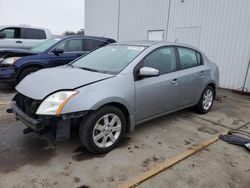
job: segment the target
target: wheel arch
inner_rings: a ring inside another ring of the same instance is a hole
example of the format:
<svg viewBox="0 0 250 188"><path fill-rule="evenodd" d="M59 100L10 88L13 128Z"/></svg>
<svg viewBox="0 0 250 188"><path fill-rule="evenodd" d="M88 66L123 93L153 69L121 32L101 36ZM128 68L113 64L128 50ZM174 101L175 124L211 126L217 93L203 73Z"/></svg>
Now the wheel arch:
<svg viewBox="0 0 250 188"><path fill-rule="evenodd" d="M130 109L127 105L120 101L106 101L101 104L95 105L94 109L96 110L104 106L105 106L109 105L114 106L119 109L124 113L126 120L126 133L129 133L133 131L134 129L134 121L132 113Z"/></svg>
<svg viewBox="0 0 250 188"><path fill-rule="evenodd" d="M209 86L211 86L214 90L214 100L215 98L217 93L216 90L216 84L213 82L209 82L211 83L208 83L206 87Z"/></svg>
<svg viewBox="0 0 250 188"><path fill-rule="evenodd" d="M42 64L38 63L30 63L26 65L21 67L20 68L17 74L17 78L19 79L20 75L25 69L33 67L38 68L45 68L47 67Z"/></svg>

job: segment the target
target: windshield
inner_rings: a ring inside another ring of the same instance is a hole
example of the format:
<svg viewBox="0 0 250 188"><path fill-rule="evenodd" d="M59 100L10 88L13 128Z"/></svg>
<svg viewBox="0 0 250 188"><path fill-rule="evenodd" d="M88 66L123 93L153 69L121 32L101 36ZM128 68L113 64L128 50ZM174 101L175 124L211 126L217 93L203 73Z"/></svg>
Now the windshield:
<svg viewBox="0 0 250 188"><path fill-rule="evenodd" d="M51 38L53 39L44 40L46 41L42 42L36 46L32 48L31 47L31 51L37 53L42 52L46 50L50 47L62 39L58 38Z"/></svg>
<svg viewBox="0 0 250 188"><path fill-rule="evenodd" d="M79 59L72 64L73 67L76 67L88 70L93 71L108 73L114 74L118 73L123 69L137 56L146 48L144 46L140 46L118 45L110 45L96 50Z"/></svg>

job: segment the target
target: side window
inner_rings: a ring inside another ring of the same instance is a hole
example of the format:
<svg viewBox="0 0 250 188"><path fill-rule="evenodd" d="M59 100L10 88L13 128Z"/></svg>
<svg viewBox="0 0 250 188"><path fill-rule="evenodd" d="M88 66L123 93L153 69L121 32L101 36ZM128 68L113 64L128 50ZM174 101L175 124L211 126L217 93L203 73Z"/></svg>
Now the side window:
<svg viewBox="0 0 250 188"><path fill-rule="evenodd" d="M25 28L24 31L23 38L26 39L46 39L46 35L44 30L37 29Z"/></svg>
<svg viewBox="0 0 250 188"><path fill-rule="evenodd" d="M84 51L91 51L98 48L106 45L106 43L102 41L91 39L85 39L83 40L84 42Z"/></svg>
<svg viewBox="0 0 250 188"><path fill-rule="evenodd" d="M83 43L82 39L70 39L72 40L67 40L59 45L60 46L55 47L58 49L61 49L65 51L63 52L78 52L83 51Z"/></svg>
<svg viewBox="0 0 250 188"><path fill-rule="evenodd" d="M176 60L175 51L173 47L165 47L156 50L149 54L143 61L143 66L146 67L151 67L156 69L160 71L160 74L168 73L173 71L176 70Z"/></svg>
<svg viewBox="0 0 250 188"><path fill-rule="evenodd" d="M10 38L17 39L21 38L21 29L19 28L6 28L0 31L0 32L5 34L7 36L4 38L8 38L12 39Z"/></svg>
<svg viewBox="0 0 250 188"><path fill-rule="evenodd" d="M193 50L186 48L184 48L178 47L178 50L180 58L181 68L183 68L183 69L192 67L196 66L201 65L201 55L197 52Z"/></svg>

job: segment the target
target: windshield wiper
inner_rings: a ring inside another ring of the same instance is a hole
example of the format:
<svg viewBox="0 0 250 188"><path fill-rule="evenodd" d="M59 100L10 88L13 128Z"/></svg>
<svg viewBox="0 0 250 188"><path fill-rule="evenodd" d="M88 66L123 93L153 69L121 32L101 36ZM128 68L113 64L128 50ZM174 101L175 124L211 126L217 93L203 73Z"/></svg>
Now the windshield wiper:
<svg viewBox="0 0 250 188"><path fill-rule="evenodd" d="M94 69L83 67L78 67L78 68L89 71L95 72L99 72L99 71Z"/></svg>

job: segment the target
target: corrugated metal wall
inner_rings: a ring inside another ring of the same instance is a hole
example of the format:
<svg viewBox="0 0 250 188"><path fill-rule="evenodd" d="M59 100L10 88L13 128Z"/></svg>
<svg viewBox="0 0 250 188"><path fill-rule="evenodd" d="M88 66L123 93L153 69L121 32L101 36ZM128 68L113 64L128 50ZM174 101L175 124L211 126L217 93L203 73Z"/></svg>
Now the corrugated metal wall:
<svg viewBox="0 0 250 188"><path fill-rule="evenodd" d="M164 30L167 35L164 39L171 42L177 41L190 44L196 46L206 53L211 60L218 64L220 71L220 86L224 88L237 89L243 87L247 72L247 66L249 62L250 54L250 0L107 0L103 1L99 0L86 0L86 6L85 27L86 33L90 35L109 36L121 40L147 40L148 30ZM245 87L250 91L250 72L247 78Z"/></svg>
<svg viewBox="0 0 250 188"><path fill-rule="evenodd" d="M123 41L126 40L147 40L148 30L165 30L166 28L168 14L167 16L167 9L169 4L169 0L120 0L120 11L119 34L119 40Z"/></svg>
<svg viewBox="0 0 250 188"><path fill-rule="evenodd" d="M177 38L178 42L184 42L192 44L204 51L211 60L218 64L220 71L220 86L224 88L234 89L238 89L243 86L244 80L246 76L247 68L250 56L250 0L184 0L184 3L180 0L171 0L171 10L168 35L168 41L175 41ZM194 40L190 36L190 32L182 32L182 36L178 38L178 32L178 28L193 28L197 27L201 28L200 36L194 35ZM250 91L250 86L245 85ZM197 43L197 38L199 38L199 42Z"/></svg>
<svg viewBox="0 0 250 188"><path fill-rule="evenodd" d="M119 0L104 0L106 1L100 0L86 0L85 3L85 34L87 35L100 36L110 37L116 39L117 39L118 25L118 14Z"/></svg>

